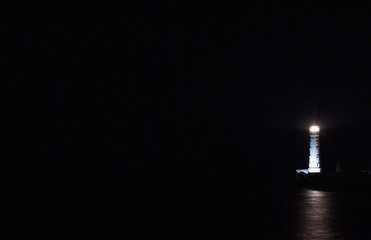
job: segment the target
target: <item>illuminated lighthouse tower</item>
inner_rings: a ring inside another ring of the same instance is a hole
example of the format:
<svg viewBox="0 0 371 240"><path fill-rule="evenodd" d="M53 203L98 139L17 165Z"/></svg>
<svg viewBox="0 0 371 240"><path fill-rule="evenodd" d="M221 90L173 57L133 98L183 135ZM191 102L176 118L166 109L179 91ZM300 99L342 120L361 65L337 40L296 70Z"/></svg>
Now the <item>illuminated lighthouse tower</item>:
<svg viewBox="0 0 371 240"><path fill-rule="evenodd" d="M310 138L309 165L308 172L311 173L319 173L321 172L320 163L319 141L319 133L320 129L319 126L313 125L315 126L311 126L309 130L310 132Z"/></svg>

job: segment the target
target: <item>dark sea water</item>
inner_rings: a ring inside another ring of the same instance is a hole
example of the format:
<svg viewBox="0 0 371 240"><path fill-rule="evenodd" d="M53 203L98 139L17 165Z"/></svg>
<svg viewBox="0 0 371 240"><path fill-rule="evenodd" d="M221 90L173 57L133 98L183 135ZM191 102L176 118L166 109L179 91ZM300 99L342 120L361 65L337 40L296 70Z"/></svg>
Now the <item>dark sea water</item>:
<svg viewBox="0 0 371 240"><path fill-rule="evenodd" d="M282 214L286 216L286 222L283 218L281 223L277 222L275 224L282 226L283 231L273 231L267 234L272 236L276 233L278 238L285 239L369 239L370 235L370 198L367 193L359 192L337 192L321 191L310 189L296 189L290 192L276 194L281 197L279 201L286 201L291 203L291 207L286 207L286 212Z"/></svg>
<svg viewBox="0 0 371 240"><path fill-rule="evenodd" d="M367 193L359 192L333 192L283 186L267 186L258 190L240 189L246 193L239 193L239 196L227 196L227 198L236 198L220 204L204 203L201 209L189 209L181 215L183 221L180 227L186 236L193 239L328 239L370 239L371 216L370 197Z"/></svg>
<svg viewBox="0 0 371 240"><path fill-rule="evenodd" d="M254 184L250 182L218 178L200 181L182 180L175 177L163 180L154 179L129 179L122 177L109 180L106 176L97 176L82 180L78 183L76 178L62 182L52 181L48 187L46 183L38 186L34 180L20 189L3 194L5 201L3 207L7 222L5 226L13 235L15 239L23 239L29 236L41 236L51 239L173 239L323 239L371 239L371 197L368 193L359 191L322 191L295 187L292 183L259 183L257 178Z"/></svg>

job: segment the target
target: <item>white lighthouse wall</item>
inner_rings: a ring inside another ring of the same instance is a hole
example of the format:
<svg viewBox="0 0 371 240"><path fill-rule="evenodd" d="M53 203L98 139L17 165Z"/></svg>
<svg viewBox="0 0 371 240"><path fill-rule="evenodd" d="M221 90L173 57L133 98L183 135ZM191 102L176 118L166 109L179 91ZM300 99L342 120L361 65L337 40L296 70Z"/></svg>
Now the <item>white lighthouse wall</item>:
<svg viewBox="0 0 371 240"><path fill-rule="evenodd" d="M309 166L309 172L315 173L316 172L321 172L320 165L319 145L319 135L311 135L310 138L310 147Z"/></svg>

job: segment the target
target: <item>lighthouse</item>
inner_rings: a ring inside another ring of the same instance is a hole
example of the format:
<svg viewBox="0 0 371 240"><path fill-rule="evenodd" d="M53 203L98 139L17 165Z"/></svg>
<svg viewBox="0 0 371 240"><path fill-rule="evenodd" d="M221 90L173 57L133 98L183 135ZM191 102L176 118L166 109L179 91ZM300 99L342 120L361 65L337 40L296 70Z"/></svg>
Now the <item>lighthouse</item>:
<svg viewBox="0 0 371 240"><path fill-rule="evenodd" d="M310 135L310 139L309 158L309 165L308 172L311 173L319 173L321 172L320 163L320 157L319 138L319 134L320 130L319 126L314 125L309 128Z"/></svg>
<svg viewBox="0 0 371 240"><path fill-rule="evenodd" d="M320 163L320 157L319 138L319 134L320 130L319 126L315 125L314 125L309 128L310 137L309 154L309 165L308 169L297 169L296 172L299 173L306 173L304 174L313 173L319 173L321 172Z"/></svg>

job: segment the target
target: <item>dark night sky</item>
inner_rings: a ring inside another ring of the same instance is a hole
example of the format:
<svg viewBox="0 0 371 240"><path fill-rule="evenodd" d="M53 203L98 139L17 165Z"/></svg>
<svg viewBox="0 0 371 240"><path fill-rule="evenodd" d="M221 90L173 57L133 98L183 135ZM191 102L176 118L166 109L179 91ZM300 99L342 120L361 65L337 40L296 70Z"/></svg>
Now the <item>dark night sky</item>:
<svg viewBox="0 0 371 240"><path fill-rule="evenodd" d="M324 3L318 5L303 3L293 5L254 3L246 5L229 2L224 4L206 4L192 5L171 3L159 6L155 3L131 5L63 5L18 6L13 24L9 29L9 42L13 42L8 50L9 62L17 65L13 80L5 83L4 93L13 92L7 107L10 116L2 145L7 158L12 160L10 166L20 166L31 171L92 172L135 171L186 173L191 175L220 172L256 173L281 171L287 175L296 168L306 166L309 145L307 127L314 122L322 126L321 143L324 168L332 169L337 158L347 162L356 161L363 164L370 161L367 152L370 145L369 132L370 28L369 9L360 4Z"/></svg>

